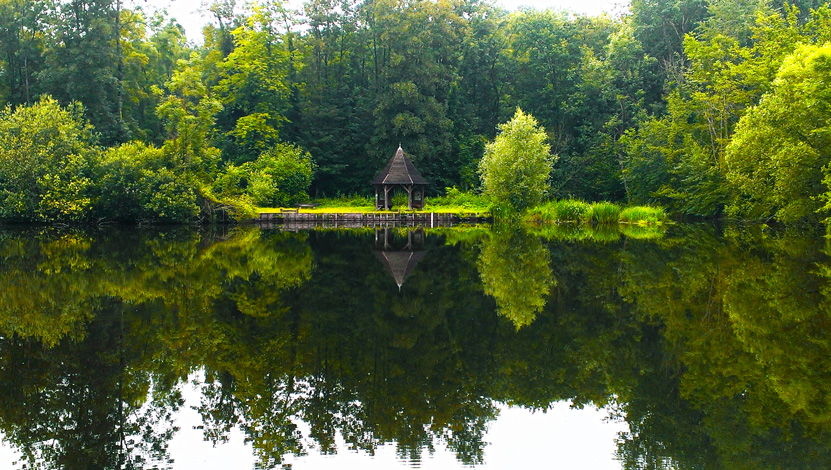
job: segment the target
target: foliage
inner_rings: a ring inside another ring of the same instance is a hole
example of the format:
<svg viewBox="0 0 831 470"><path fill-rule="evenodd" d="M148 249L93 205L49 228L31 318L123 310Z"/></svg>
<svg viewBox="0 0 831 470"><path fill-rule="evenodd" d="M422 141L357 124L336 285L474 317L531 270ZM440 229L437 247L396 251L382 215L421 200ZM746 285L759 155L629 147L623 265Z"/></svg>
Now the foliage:
<svg viewBox="0 0 831 470"><path fill-rule="evenodd" d="M63 110L53 98L45 97L32 106L23 106L13 110L9 106L0 112L0 218L8 220L29 221L80 221L85 219L92 204L91 193L93 185L92 172L96 151L90 128L83 121L80 105Z"/></svg>
<svg viewBox="0 0 831 470"><path fill-rule="evenodd" d="M539 224L563 222L580 222L584 220L584 216L591 210L591 205L583 201L568 199L562 199L531 208L524 219L530 222Z"/></svg>
<svg viewBox="0 0 831 470"><path fill-rule="evenodd" d="M247 162L239 166L228 164L222 174L218 177L213 186L218 195L235 197L245 196L255 205L263 207L286 207L308 201L308 189L312 179L314 165L309 154L290 144L279 143L264 152L254 162Z"/></svg>
<svg viewBox="0 0 831 470"><path fill-rule="evenodd" d="M109 148L134 141L163 149L171 175L157 185L184 184L181 195L196 189L196 202L204 221L227 209L250 212L251 204L275 205L302 199L298 188L315 197L371 193L368 183L398 143L408 149L434 194L449 186L492 197L493 188L479 188L479 176L497 177L488 170L498 142L507 139L505 127L518 108L535 117L551 156L534 175L500 183L530 197L531 201L500 196L494 215L509 218L507 207L526 209L547 198L657 205L678 214L776 219L787 222L823 219L821 195L825 192L823 160L786 133L821 129L821 112L784 99L785 93L810 94L809 85L792 90L774 80L802 44L819 47L831 40L831 8L811 0L786 3L749 0L635 0L630 15L589 17L560 11L525 9L510 13L488 2L311 1L299 16L276 0L258 0L239 7L235 1L216 1L207 6L217 21L203 30L204 40L188 42L181 27L163 12L150 15L121 1L68 2L8 0L0 4L0 105L29 106L48 94L66 108L79 102L96 141ZM66 161L76 175L42 182L53 188L43 201L44 221L95 220L111 210L91 211L102 188L92 188L89 201L72 208L65 203L85 191L77 184L91 174L86 162ZM313 154L315 166L309 182L305 163L296 167L296 181L285 180L292 165L279 163L281 170L246 167L283 141ZM794 108L787 130L761 124L776 99ZM479 210L480 201L427 201L435 207ZM750 158L767 144L784 151L779 157ZM169 192L154 205L191 204ZM809 165L811 171L789 172L791 158ZM274 185L292 185L287 196ZM177 210L171 220L191 212Z"/></svg>
<svg viewBox="0 0 831 470"><path fill-rule="evenodd" d="M551 170L551 166L556 159L550 155L550 146L546 143L547 137L534 118L518 109L510 122L499 125L500 132L494 141L487 145L485 154L480 163L479 169L483 185L483 192L495 203L520 212L541 202L546 192L547 181Z"/></svg>
<svg viewBox="0 0 831 470"><path fill-rule="evenodd" d="M221 103L210 96L209 91L201 76L199 55L192 54L190 60L179 60L178 67L165 87L170 91L164 95L156 109L156 113L163 121L168 137L163 146L163 151L171 157L174 165L192 173L202 181L209 181L215 174L220 152L209 145L209 138L216 113L223 108Z"/></svg>
<svg viewBox="0 0 831 470"><path fill-rule="evenodd" d="M584 213L584 220L591 225L610 225L618 223L621 210L619 206L615 204L607 202L601 202L597 203L592 203L588 212Z"/></svg>
<svg viewBox="0 0 831 470"><path fill-rule="evenodd" d="M831 208L831 177L828 172L829 157L826 150L831 144L829 125L831 121L831 95L824 83L831 78L831 46L806 46L800 47L783 62L770 91L764 95L760 103L743 117L727 150L728 179L737 189L738 197L731 207L731 214L749 218L763 218L773 216L782 221L796 221L807 218L812 220L821 209L826 214ZM828 201L823 208L822 201Z"/></svg>
<svg viewBox="0 0 831 470"><path fill-rule="evenodd" d="M468 191L462 191L455 187L446 188L445 194L442 196L431 197L426 200L425 212L470 212L487 213L491 202L485 196Z"/></svg>
<svg viewBox="0 0 831 470"><path fill-rule="evenodd" d="M108 149L103 155L97 170L96 186L98 190L95 212L101 219L105 219L131 223L144 222L185 222L193 220L198 214L196 181L186 173L176 172L169 169L170 163L163 150L136 142L132 142Z"/></svg>
<svg viewBox="0 0 831 470"><path fill-rule="evenodd" d="M632 207L626 207L620 212L619 221L626 224L649 225L658 225L663 223L667 217L663 209L659 207L643 206L636 206Z"/></svg>

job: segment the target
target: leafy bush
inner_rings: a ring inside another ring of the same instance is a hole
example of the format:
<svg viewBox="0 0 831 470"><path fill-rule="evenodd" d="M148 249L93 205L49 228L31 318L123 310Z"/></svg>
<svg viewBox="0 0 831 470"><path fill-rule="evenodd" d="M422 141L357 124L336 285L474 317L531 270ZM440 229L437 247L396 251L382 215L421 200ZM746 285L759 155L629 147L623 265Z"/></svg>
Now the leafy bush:
<svg viewBox="0 0 831 470"><path fill-rule="evenodd" d="M494 202L508 210L520 212L541 202L548 187L547 181L556 158L551 155L545 131L537 122L534 117L517 109L515 115L509 122L499 125L499 132L494 142L487 144L485 153L479 165L479 169L485 194L491 197Z"/></svg>
<svg viewBox="0 0 831 470"><path fill-rule="evenodd" d="M8 220L47 221L80 221L88 217L91 206L92 170L97 153L90 127L81 118L82 110L79 104L64 109L52 98L46 97L31 106L23 106L13 110L9 106L0 112L0 218Z"/></svg>
<svg viewBox="0 0 831 470"><path fill-rule="evenodd" d="M98 195L95 212L99 218L127 222L185 222L195 219L199 213L197 185L193 176L189 172L169 169L170 161L164 150L149 146L139 142L131 142L107 150L103 154L97 169L97 183Z"/></svg>
<svg viewBox="0 0 831 470"><path fill-rule="evenodd" d="M252 162L247 162L239 166L229 164L212 185L213 192L220 198L232 198L247 195L255 205L266 207L286 207L309 200L308 189L311 183L314 166L310 155L298 147L289 144L279 143Z"/></svg>

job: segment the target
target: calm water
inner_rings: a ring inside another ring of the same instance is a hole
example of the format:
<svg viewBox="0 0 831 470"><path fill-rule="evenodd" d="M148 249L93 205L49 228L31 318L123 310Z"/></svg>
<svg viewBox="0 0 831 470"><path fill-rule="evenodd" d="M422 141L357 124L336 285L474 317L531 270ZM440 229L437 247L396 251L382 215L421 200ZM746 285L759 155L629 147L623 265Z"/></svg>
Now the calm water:
<svg viewBox="0 0 831 470"><path fill-rule="evenodd" d="M585 231L561 227L536 233L505 229L280 232L249 227L225 231L2 229L0 237L0 468L88 469L213 468L480 468L738 469L831 468L831 258L822 234L751 228L678 225L665 230Z"/></svg>

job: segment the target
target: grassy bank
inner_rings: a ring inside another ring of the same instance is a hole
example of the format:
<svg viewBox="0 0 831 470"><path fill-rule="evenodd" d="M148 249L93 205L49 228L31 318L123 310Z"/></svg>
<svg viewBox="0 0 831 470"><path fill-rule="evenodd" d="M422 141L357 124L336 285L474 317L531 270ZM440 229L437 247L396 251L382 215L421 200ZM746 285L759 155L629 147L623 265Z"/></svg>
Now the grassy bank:
<svg viewBox="0 0 831 470"><path fill-rule="evenodd" d="M488 214L490 210L490 205L485 197L476 194L460 191L454 188L448 188L446 195L427 198L425 208L421 210L411 211L407 209L407 196L398 192L391 200L391 210L385 212L389 213L408 212L439 213L456 214L460 215L475 214L479 215ZM316 205L312 208L303 208L298 211L305 213L368 213L375 212L374 197L360 196L343 196L336 198L327 198L317 199L312 202ZM275 207L264 207L257 210L261 213L278 212L285 208Z"/></svg>
<svg viewBox="0 0 831 470"><path fill-rule="evenodd" d="M631 225L659 225L664 223L667 217L662 208L649 206L636 206L624 208L612 203L606 202L589 203L577 200L560 200L550 202L531 209L526 213L523 220L527 223L535 225L564 224L584 224L594 226L614 225L618 224Z"/></svg>
<svg viewBox="0 0 831 470"><path fill-rule="evenodd" d="M540 226L560 224L582 224L591 226L634 225L646 226L663 224L668 219L662 208L647 206L636 206L624 208L616 204L608 202L589 203L578 200L560 200L546 203L528 210L523 217L524 223ZM491 211L490 201L482 195L460 191L454 188L447 188L447 195L428 198L424 210L408 211L406 196L397 193L392 199L392 210L382 212L390 213L407 212L456 214L461 216L470 215L489 215ZM314 200L314 207L298 209L303 213L375 213L374 197L358 196L345 196L337 198L327 198ZM274 207L258 208L259 213L278 212L285 208Z"/></svg>

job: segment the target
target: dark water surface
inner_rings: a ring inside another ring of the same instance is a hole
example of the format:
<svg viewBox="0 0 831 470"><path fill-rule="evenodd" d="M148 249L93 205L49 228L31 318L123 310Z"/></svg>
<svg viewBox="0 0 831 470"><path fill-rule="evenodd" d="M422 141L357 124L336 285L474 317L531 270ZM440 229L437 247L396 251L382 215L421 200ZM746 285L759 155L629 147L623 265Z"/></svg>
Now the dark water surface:
<svg viewBox="0 0 831 470"><path fill-rule="evenodd" d="M282 232L249 226L221 232L119 229L0 229L0 460L0 468L84 469L217 468L387 468L538 467L634 469L831 469L831 259L823 234L751 228L674 225L665 230L585 231L561 227L532 234L522 230L457 229Z"/></svg>

